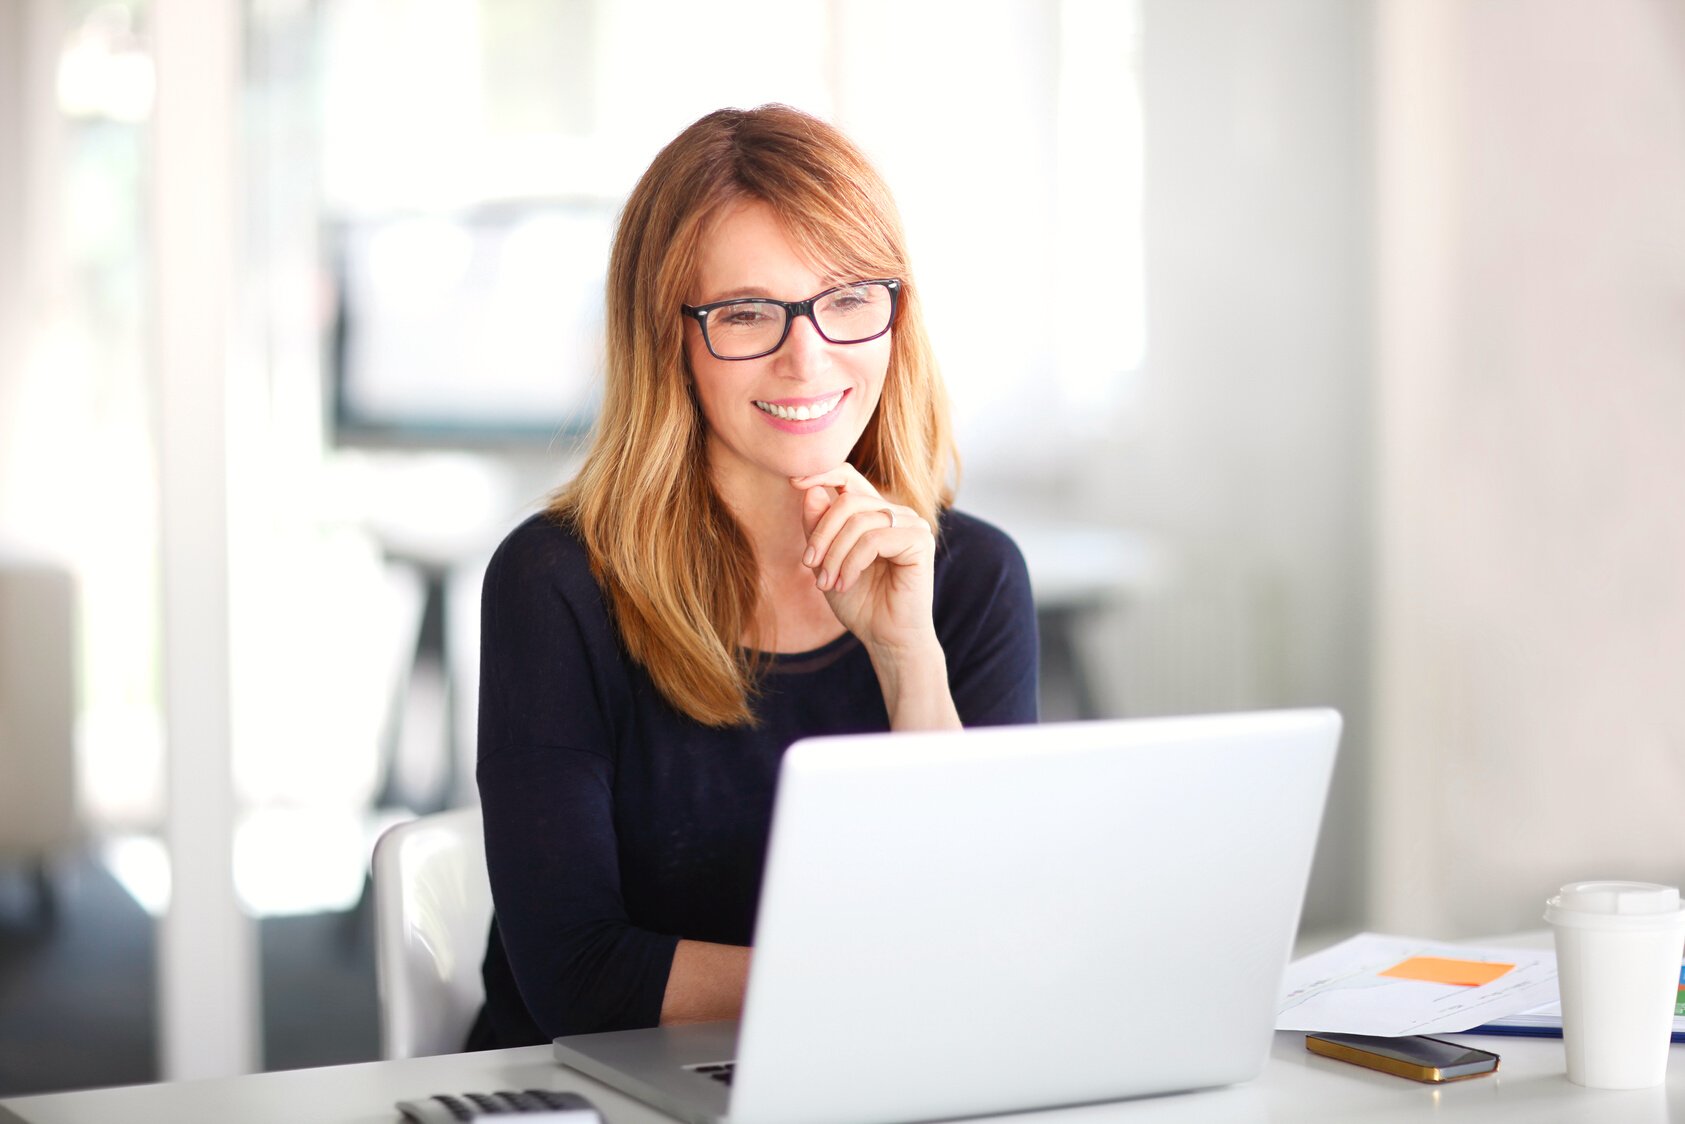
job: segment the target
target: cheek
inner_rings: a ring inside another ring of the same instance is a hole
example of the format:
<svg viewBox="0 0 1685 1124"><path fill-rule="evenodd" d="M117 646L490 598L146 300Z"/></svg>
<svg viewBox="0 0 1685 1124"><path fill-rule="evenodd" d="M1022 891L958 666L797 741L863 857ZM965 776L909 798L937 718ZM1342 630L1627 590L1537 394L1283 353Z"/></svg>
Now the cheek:
<svg viewBox="0 0 1685 1124"><path fill-rule="evenodd" d="M874 405L880 395L884 384L891 355L888 337L864 346L871 349L869 353L859 356L860 361L856 369L856 374L860 381L870 388L870 396Z"/></svg>
<svg viewBox="0 0 1685 1124"><path fill-rule="evenodd" d="M693 368L693 383L695 390L695 397L701 409L704 419L710 427L714 427L719 417L724 391L715 373L704 368L700 369Z"/></svg>
<svg viewBox="0 0 1685 1124"><path fill-rule="evenodd" d="M753 372L743 368L755 366L754 362L736 363L714 359L704 348L700 356L691 355L691 374L695 396L707 427L715 431L741 422L749 416L742 408L746 403Z"/></svg>
<svg viewBox="0 0 1685 1124"><path fill-rule="evenodd" d="M719 396L723 373L718 370L719 362L712 357L698 339L691 338L694 334L688 331L685 344L686 372L693 390L693 396L701 407L705 416L711 415L714 409L714 400Z"/></svg>

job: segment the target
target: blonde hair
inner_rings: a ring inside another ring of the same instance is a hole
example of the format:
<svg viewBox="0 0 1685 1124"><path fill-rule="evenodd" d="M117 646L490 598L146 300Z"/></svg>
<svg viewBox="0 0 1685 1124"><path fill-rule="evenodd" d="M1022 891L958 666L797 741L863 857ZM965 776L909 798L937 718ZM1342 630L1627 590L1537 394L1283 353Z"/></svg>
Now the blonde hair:
<svg viewBox="0 0 1685 1124"><path fill-rule="evenodd" d="M849 276L901 278L904 282L880 401L849 459L880 491L917 510L933 527L952 500L951 474L957 471L944 390L925 332L898 214L885 184L856 147L834 127L788 106L769 105L750 110L722 109L694 122L662 150L634 188L619 218L606 281L605 400L580 474L553 498L550 511L577 529L608 600L624 645L672 706L700 723L718 727L755 722L756 658L740 646L760 596L758 570L750 542L712 485L706 458L706 426L688 378L680 305L688 298L711 221L730 205L747 198L762 201L775 212L799 253Z"/></svg>

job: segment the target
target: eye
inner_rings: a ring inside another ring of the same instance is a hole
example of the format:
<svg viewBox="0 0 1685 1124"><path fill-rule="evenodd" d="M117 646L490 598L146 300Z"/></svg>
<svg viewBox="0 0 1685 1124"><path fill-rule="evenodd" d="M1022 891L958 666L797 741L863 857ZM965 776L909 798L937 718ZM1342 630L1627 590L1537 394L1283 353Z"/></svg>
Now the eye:
<svg viewBox="0 0 1685 1124"><path fill-rule="evenodd" d="M772 307L760 304L744 304L728 306L714 311L711 315L710 322L712 326L719 328L751 328L763 326L776 320Z"/></svg>
<svg viewBox="0 0 1685 1124"><path fill-rule="evenodd" d="M827 311L839 313L850 313L861 309L872 303L872 295L868 287L862 286L840 290L826 297L824 303Z"/></svg>

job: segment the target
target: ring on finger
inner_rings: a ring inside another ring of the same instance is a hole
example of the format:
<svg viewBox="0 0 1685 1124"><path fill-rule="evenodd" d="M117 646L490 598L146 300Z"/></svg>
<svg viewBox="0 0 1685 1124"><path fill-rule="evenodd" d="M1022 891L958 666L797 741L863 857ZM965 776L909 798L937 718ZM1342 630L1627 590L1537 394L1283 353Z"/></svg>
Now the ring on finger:
<svg viewBox="0 0 1685 1124"><path fill-rule="evenodd" d="M879 509L890 518L889 527L891 530L897 526L897 518L896 513L892 507L886 506Z"/></svg>

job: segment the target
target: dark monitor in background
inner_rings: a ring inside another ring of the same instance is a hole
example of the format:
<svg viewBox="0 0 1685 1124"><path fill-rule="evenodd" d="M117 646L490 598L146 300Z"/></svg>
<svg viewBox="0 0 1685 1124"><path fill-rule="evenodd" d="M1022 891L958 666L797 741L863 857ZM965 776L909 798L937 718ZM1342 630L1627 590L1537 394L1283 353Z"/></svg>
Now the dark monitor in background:
<svg viewBox="0 0 1685 1124"><path fill-rule="evenodd" d="M336 286L329 360L332 438L339 445L478 448L543 445L574 440L590 428L600 392L603 283L615 216L613 205L597 201L523 201L489 204L462 212L362 215L334 220L326 233Z"/></svg>

